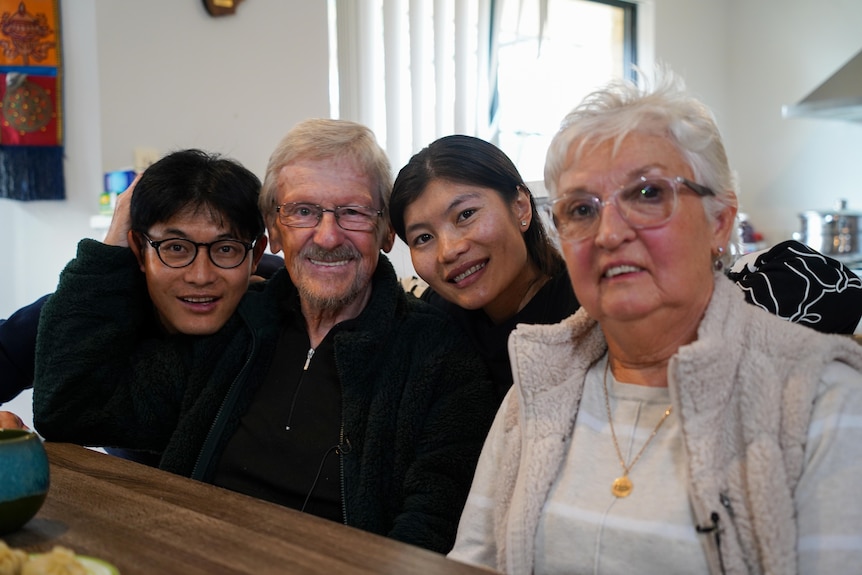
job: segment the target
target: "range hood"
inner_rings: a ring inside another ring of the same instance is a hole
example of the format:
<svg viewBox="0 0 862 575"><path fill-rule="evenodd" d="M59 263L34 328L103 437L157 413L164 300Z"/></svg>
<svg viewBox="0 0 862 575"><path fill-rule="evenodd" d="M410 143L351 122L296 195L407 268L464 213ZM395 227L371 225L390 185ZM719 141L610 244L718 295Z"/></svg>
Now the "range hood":
<svg viewBox="0 0 862 575"><path fill-rule="evenodd" d="M832 119L862 122L862 50L836 72L797 104L783 106L782 111L783 117L802 117Z"/></svg>

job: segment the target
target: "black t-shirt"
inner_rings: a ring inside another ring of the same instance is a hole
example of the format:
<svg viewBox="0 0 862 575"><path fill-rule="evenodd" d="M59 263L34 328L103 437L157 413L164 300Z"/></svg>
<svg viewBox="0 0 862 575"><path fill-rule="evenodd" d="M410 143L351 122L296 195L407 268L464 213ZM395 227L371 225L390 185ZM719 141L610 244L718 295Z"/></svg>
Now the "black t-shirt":
<svg viewBox="0 0 862 575"><path fill-rule="evenodd" d="M266 378L254 396L236 431L229 441L216 469L214 484L343 523L339 445L342 420L342 392L335 364L333 338L337 327L332 329L309 358L310 344L302 317L298 313L295 321L286 325L279 338L275 355Z"/></svg>
<svg viewBox="0 0 862 575"><path fill-rule="evenodd" d="M501 402L513 382L507 344L510 333L519 323L528 324L554 324L573 314L580 306L574 294L567 271L563 270L546 282L521 311L506 321L495 325L483 310L467 310L447 301L429 287L420 298L449 313L471 338L478 352L486 362L494 382L498 397Z"/></svg>

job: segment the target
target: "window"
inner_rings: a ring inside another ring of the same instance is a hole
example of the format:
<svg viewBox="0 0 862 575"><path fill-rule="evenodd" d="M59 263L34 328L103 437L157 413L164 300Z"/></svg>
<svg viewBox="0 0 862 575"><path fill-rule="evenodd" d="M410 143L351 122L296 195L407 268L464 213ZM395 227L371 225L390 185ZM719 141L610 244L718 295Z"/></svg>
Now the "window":
<svg viewBox="0 0 862 575"><path fill-rule="evenodd" d="M411 155L438 137L454 133L468 133L496 143L513 159L526 180L541 180L546 148L564 115L591 89L608 80L630 75L636 60L636 5L632 2L610 0L329 0L332 65L332 116L354 120L371 127L386 150L396 172Z"/></svg>
<svg viewBox="0 0 862 575"><path fill-rule="evenodd" d="M495 143L510 156L526 181L542 180L545 153L563 117L591 90L613 78L631 77L636 56L635 47L635 6L628 2L592 0L525 0L503 2L498 38L497 90L498 94L496 114L498 118Z"/></svg>

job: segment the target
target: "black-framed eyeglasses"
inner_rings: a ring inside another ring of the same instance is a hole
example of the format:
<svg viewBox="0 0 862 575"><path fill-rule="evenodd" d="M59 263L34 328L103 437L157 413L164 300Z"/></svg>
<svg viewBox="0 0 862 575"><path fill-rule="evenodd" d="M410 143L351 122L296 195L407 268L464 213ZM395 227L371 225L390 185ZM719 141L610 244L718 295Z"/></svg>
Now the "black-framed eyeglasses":
<svg viewBox="0 0 862 575"><path fill-rule="evenodd" d="M371 207L354 205L342 206L337 206L332 209L324 208L317 204L298 202L290 202L276 206L279 222L286 226L300 228L312 228L317 226L326 212L332 213L336 219L337 224L343 229L349 231L372 231L376 229L378 218L383 217L383 211Z"/></svg>
<svg viewBox="0 0 862 575"><path fill-rule="evenodd" d="M143 233L141 234L153 248L162 263L171 268L181 268L186 267L193 263L196 258L200 247L206 248L209 258L213 264L222 269L232 269L238 267L246 258L248 254L254 247L254 243L248 243L237 240L220 240L213 242L194 242L190 240L181 238L168 238L161 240L153 240Z"/></svg>
<svg viewBox="0 0 862 575"><path fill-rule="evenodd" d="M700 197L715 196L714 192L709 188L682 177L666 177L642 176L627 185L621 187L604 200L592 194L584 192L571 192L551 201L551 207L554 225L561 239L572 240L582 240L593 236L597 233L602 209L609 204L613 204L623 219L633 228L642 229L658 227L668 222L675 213L680 186L685 186Z"/></svg>

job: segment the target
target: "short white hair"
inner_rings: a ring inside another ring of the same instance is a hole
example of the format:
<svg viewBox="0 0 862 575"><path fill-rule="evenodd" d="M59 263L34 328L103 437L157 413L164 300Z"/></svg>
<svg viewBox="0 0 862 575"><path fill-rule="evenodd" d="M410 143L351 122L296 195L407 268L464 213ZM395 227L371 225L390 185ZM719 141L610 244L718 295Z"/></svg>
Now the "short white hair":
<svg viewBox="0 0 862 575"><path fill-rule="evenodd" d="M586 150L591 150L609 140L614 141L614 153L630 133L636 132L666 137L679 151L692 170L694 179L714 192L716 196L703 198L707 216L712 220L727 206L737 207L737 189L736 176L730 168L723 142L713 114L707 106L686 91L684 81L667 68L659 66L653 87L640 75L640 85L630 81L614 81L591 93L564 118L548 149L544 171L544 182L551 198L557 197L557 185L570 153L575 164ZM736 243L737 231L734 225L730 243Z"/></svg>

